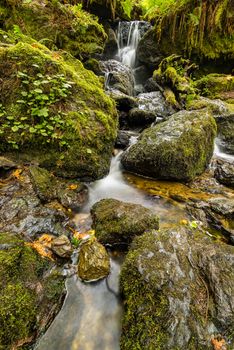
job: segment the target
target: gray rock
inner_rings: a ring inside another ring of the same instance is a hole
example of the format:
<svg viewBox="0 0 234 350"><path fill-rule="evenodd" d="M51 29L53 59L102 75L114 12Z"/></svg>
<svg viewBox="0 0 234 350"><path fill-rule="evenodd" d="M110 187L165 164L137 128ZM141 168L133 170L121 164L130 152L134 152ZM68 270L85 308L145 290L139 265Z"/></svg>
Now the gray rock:
<svg viewBox="0 0 234 350"><path fill-rule="evenodd" d="M171 179L183 181L191 180L197 175L201 174L208 165L213 153L214 140L216 133L216 127L215 120L207 110L202 110L197 112L182 111L171 116L169 120L147 129L141 134L136 144L133 145L124 153L121 161L126 170L136 173L161 179Z"/></svg>
<svg viewBox="0 0 234 350"><path fill-rule="evenodd" d="M108 244L119 244L124 243L129 244L135 236L144 234L143 233L147 230L159 228L159 219L152 211L140 205L122 202L114 199L104 199L92 206L91 212L93 223L92 227L95 228L96 236L101 243Z"/></svg>
<svg viewBox="0 0 234 350"><path fill-rule="evenodd" d="M118 133L115 145L117 148L126 149L129 145L131 141L131 139L135 139L140 135L136 132L127 130L119 130Z"/></svg>
<svg viewBox="0 0 234 350"><path fill-rule="evenodd" d="M91 240L86 243L82 244L79 252L78 263L78 275L82 280L87 281L93 281L98 280L104 278L109 275L110 269L110 261L109 256L104 246L103 246L95 240Z"/></svg>
<svg viewBox="0 0 234 350"><path fill-rule="evenodd" d="M154 78L153 79L152 77L148 79L144 85L144 88L145 92L150 92L159 91L163 93L163 88L156 82Z"/></svg>
<svg viewBox="0 0 234 350"><path fill-rule="evenodd" d="M134 107L138 106L137 105L136 99L134 97L127 95L123 93L118 90L114 90L112 89L109 93L110 97L114 99L116 102L117 109L120 111L128 111Z"/></svg>
<svg viewBox="0 0 234 350"><path fill-rule="evenodd" d="M234 283L234 247L226 245L221 245L214 242L197 229L190 229L182 226L175 229L162 230L158 232L154 231L137 238L133 243L121 271L121 287L123 294L125 309L122 327L121 349L133 349L136 343L141 350L156 349L173 349L190 350L199 349L204 350L213 349L211 341L214 334L220 334L229 344L232 349L234 345L233 327Z"/></svg>
<svg viewBox="0 0 234 350"><path fill-rule="evenodd" d="M107 41L106 41L103 54L106 59L111 59L117 53L118 49L118 43L115 31L113 29L109 28L107 31L108 37Z"/></svg>
<svg viewBox="0 0 234 350"><path fill-rule="evenodd" d="M234 164L230 162L226 161L221 161L220 159L217 163L214 173L215 178L221 183L229 187L233 187L234 189Z"/></svg>
<svg viewBox="0 0 234 350"><path fill-rule="evenodd" d="M113 89L118 90L123 93L127 95L133 95L134 82L134 78L132 69L115 60L110 60L106 61L100 61L100 66L104 74L108 75L108 80L106 83L106 89L109 90Z"/></svg>
<svg viewBox="0 0 234 350"><path fill-rule="evenodd" d="M228 114L224 115L220 115L220 116L216 118L216 120L218 128L218 133L219 143L222 149L223 150L231 154L234 154L234 114Z"/></svg>
<svg viewBox="0 0 234 350"><path fill-rule="evenodd" d="M137 56L140 62L148 65L149 66L156 66L160 63L163 58L163 56L160 52L160 48L157 44L157 40L155 28L151 28L153 29L149 29L141 39L138 46L137 52Z"/></svg>
<svg viewBox="0 0 234 350"><path fill-rule="evenodd" d="M144 93L138 95L136 100L138 105L137 107L132 109L129 114L128 121L129 126L143 126L148 125L154 122L160 122L166 120L168 116L172 115L175 111L166 101L161 92L157 91L156 92Z"/></svg>
<svg viewBox="0 0 234 350"><path fill-rule="evenodd" d="M63 235L59 237L54 239L53 239L51 247L52 251L57 255L63 258L69 258L71 255L73 251L72 246L67 236Z"/></svg>

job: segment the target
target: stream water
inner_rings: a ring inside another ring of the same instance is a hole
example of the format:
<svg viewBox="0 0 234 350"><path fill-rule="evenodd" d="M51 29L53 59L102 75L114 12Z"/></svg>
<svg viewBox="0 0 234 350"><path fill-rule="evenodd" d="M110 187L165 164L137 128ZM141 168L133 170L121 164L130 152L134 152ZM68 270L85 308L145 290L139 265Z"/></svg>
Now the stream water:
<svg viewBox="0 0 234 350"><path fill-rule="evenodd" d="M35 346L34 350L120 350L119 339L120 339L122 306L118 296L119 291L118 282L122 258L111 255L111 272L107 280L103 280L98 282L87 284L83 283L74 275L66 279L66 286L67 294L62 308L50 327L44 335ZM128 182L128 175L123 173L120 162L121 151L112 159L109 173L106 177L89 185L89 201L82 211L83 214L88 214L93 204L104 198L113 198L128 202L136 203L150 208L158 214L161 226L171 224L178 224L179 221L186 218L186 216L183 204L176 204L159 196L150 195L144 191L137 188L136 184ZM139 22L137 21L129 24L127 40L123 38L123 28L120 22L118 32L118 44L119 48L118 55L121 62L129 67L134 68L136 63L136 52L138 43L140 39ZM226 154L221 151L217 140L215 147L215 156L234 161L234 157ZM108 73L106 79L106 84L108 84ZM132 139L133 143L137 139Z"/></svg>

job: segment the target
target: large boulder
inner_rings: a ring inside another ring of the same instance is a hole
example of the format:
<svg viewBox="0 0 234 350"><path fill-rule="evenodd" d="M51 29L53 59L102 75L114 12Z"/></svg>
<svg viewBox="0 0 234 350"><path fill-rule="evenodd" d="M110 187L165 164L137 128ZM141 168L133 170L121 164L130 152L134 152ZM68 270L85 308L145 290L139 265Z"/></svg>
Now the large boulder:
<svg viewBox="0 0 234 350"><path fill-rule="evenodd" d="M228 153L234 154L234 114L233 112L231 113L224 114L217 117L216 116L216 121L218 129L218 141L220 148Z"/></svg>
<svg viewBox="0 0 234 350"><path fill-rule="evenodd" d="M156 92L142 93L138 95L136 99L137 107L131 109L127 118L129 126L143 126L148 125L154 122L160 122L165 120L171 115L176 112L166 101L161 92L157 91Z"/></svg>
<svg viewBox="0 0 234 350"><path fill-rule="evenodd" d="M21 347L26 343L32 342L51 321L61 306L64 293L64 287L63 278L55 271L50 271L54 267L54 263L38 255L35 250L28 246L16 236L8 233L0 233L0 301L1 305L0 314L0 349L9 350L14 348Z"/></svg>
<svg viewBox="0 0 234 350"><path fill-rule="evenodd" d="M28 162L33 162L47 168L54 169L57 174L68 177L77 177L94 178L101 177L108 172L113 144L116 137L117 118L114 103L104 92L98 79L92 72L85 69L80 61L67 54L53 53L35 41L30 44L21 42L15 45L0 47L0 78L2 82L0 89L1 97L0 111L1 115L0 146L0 153L7 153L12 159L16 158Z"/></svg>
<svg viewBox="0 0 234 350"><path fill-rule="evenodd" d="M126 170L136 173L161 179L172 179L182 181L187 181L202 173L208 165L213 153L213 146L216 133L216 127L215 120L207 110L193 111L192 112L182 111L173 115L169 120L147 129L140 136L137 143L133 145L123 154L122 163Z"/></svg>
<svg viewBox="0 0 234 350"><path fill-rule="evenodd" d="M98 53L102 53L105 41L107 36L102 26L98 23L98 19L94 16L83 10L79 7L68 4L63 4L59 1L55 2L47 0L39 1L40 0L28 1L19 0L17 6L13 6L15 2L8 2L8 6L4 6L8 11L8 15L4 22L5 28L10 29L14 26L17 26L17 33L23 33L30 36L51 49L62 49L81 59L83 59Z"/></svg>
<svg viewBox="0 0 234 350"><path fill-rule="evenodd" d="M88 282L95 281L107 277L110 271L110 259L108 254L104 246L103 246L95 240L90 239L87 243L82 244L79 252L78 263L78 276L83 280Z"/></svg>
<svg viewBox="0 0 234 350"><path fill-rule="evenodd" d="M180 227L173 229L161 230L157 232L153 231L135 239L123 265L121 273L121 287L123 295L125 308L123 319L121 343L121 350L130 350L136 348L144 350L153 350L157 349L204 350L213 349L212 345L222 340L222 344L231 349L234 345L233 329L234 277L234 247L215 242L198 229L192 229L185 227Z"/></svg>
<svg viewBox="0 0 234 350"><path fill-rule="evenodd" d="M122 202L114 199L104 199L92 206L91 212L93 223L93 227L95 230L97 239L104 244L120 244L122 243L129 244L135 236L142 235L147 230L159 228L159 219L152 211L140 205Z"/></svg>

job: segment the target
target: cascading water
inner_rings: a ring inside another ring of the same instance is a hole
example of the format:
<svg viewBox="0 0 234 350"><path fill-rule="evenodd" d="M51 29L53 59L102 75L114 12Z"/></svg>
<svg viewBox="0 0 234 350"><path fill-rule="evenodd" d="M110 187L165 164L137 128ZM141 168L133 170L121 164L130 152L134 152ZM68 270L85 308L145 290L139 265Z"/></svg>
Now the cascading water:
<svg viewBox="0 0 234 350"><path fill-rule="evenodd" d="M118 56L121 62L126 65L132 68L132 69L135 68L136 60L136 53L139 41L140 41L141 36L139 28L139 21L132 21L134 22L130 22L130 26L129 28L127 41L127 45L125 45L123 35L123 31L125 27L124 25L123 27L123 22L119 22L118 29L117 37L118 41Z"/></svg>

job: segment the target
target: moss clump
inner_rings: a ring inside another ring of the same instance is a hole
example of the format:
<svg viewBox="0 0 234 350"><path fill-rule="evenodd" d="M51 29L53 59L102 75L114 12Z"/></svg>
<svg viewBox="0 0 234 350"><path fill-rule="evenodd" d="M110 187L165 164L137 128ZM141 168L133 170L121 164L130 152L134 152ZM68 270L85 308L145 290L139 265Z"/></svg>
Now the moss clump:
<svg viewBox="0 0 234 350"><path fill-rule="evenodd" d="M234 91L234 78L232 75L218 74L209 74L196 81L193 86L198 89L201 95L211 98L218 98L225 99L225 93L232 91Z"/></svg>
<svg viewBox="0 0 234 350"><path fill-rule="evenodd" d="M166 88L166 91L171 91L167 89L171 89L172 93L166 93L167 101L172 103L172 105L183 105L188 97L191 99L192 95L194 98L196 95L196 91L192 85L192 81L190 78L191 73L196 69L196 65L185 59L180 56L174 54L162 60L160 64L158 69L154 71L153 77L158 83Z"/></svg>
<svg viewBox="0 0 234 350"><path fill-rule="evenodd" d="M180 0L172 3L166 8L164 12L154 11L154 20L157 22L155 28L159 47L162 52L167 55L174 52L181 54L185 52L188 56L192 56L199 60L203 59L210 60L234 60L234 38L233 13L234 9L232 0L217 0L219 1L207 0L197 1L191 0L186 1Z"/></svg>
<svg viewBox="0 0 234 350"><path fill-rule="evenodd" d="M210 113L205 109L190 112L182 111L173 115L169 120L147 129L142 133L137 143L131 146L124 154L122 158L122 163L127 170L135 173L149 176L160 179L167 179L181 181L188 181L201 174L208 165L213 153L213 145L216 134L216 124L214 119Z"/></svg>
<svg viewBox="0 0 234 350"><path fill-rule="evenodd" d="M1 87L0 110L1 116L0 152L12 153L16 157L27 161L36 160L42 166L56 169L59 174L75 177L81 177L96 178L104 175L108 168L111 155L112 146L115 139L117 122L115 106L111 99L106 96L98 79L93 73L84 69L83 64L68 54L61 54L53 53L43 46L35 42L31 44L21 42L17 44L0 48L0 78L3 83Z"/></svg>
<svg viewBox="0 0 234 350"><path fill-rule="evenodd" d="M24 242L11 234L0 233L0 245L2 249L0 251L0 301L1 305L0 314L0 349L4 350L11 349L13 345L20 341L27 339L34 335L40 325L40 320L46 316L48 303L57 304L63 289L63 283L60 277L58 278L53 277L53 284L61 284L54 298L49 299L49 294L44 291L45 286L50 284L49 278L43 279L44 272L52 265L47 261L43 259L33 250L29 247L25 246ZM39 282L41 286L41 292L39 296L36 289ZM42 317L37 317L39 313Z"/></svg>
<svg viewBox="0 0 234 350"><path fill-rule="evenodd" d="M37 0L35 1L26 2L20 1L17 7L7 6L11 9L9 18L5 22L5 28L12 29L13 25L18 27L17 31L21 31L25 34L30 36L51 49L62 49L81 59L88 57L93 54L102 52L106 38L105 32L103 28L98 22L97 18L91 15L82 9L80 5L64 5L57 1L43 1L43 2Z"/></svg>
<svg viewBox="0 0 234 350"><path fill-rule="evenodd" d="M151 211L143 206L130 203L126 203L113 199L103 199L92 207L91 213L93 220L93 227L95 230L97 239L105 244L112 244L125 243L129 244L135 235L142 235L147 230L159 228L159 221L157 216Z"/></svg>

